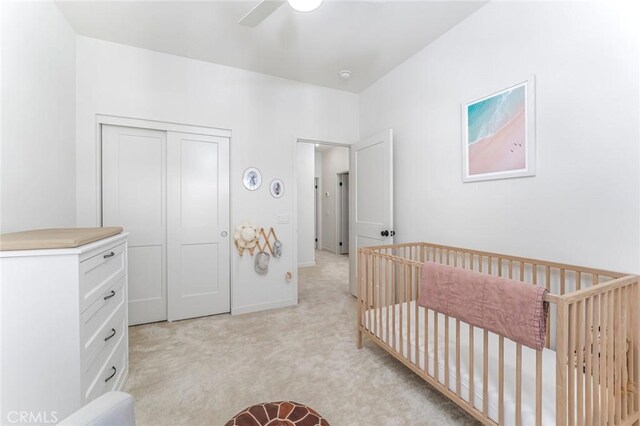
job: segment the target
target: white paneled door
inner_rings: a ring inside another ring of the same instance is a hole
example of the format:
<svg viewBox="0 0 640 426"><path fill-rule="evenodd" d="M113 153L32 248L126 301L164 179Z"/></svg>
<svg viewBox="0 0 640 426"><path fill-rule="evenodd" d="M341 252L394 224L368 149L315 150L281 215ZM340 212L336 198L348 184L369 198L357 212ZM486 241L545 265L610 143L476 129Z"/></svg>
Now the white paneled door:
<svg viewBox="0 0 640 426"><path fill-rule="evenodd" d="M358 248L375 245L393 244L393 135L392 130L388 129L364 140L352 146L350 162L351 201L350 216L350 291L355 297L356 293L357 272L356 263Z"/></svg>
<svg viewBox="0 0 640 426"><path fill-rule="evenodd" d="M107 125L102 125L102 196L103 226L123 226L129 233L129 319L130 325L166 320L175 320L226 312L230 312L229 228L229 138Z"/></svg>
<svg viewBox="0 0 640 426"><path fill-rule="evenodd" d="M168 132L167 155L168 257L168 317L170 321L221 313L230 311L229 222L229 139L221 137Z"/></svg>
<svg viewBox="0 0 640 426"><path fill-rule="evenodd" d="M130 233L128 254L129 282L129 324L137 324L167 320L166 231L166 132L154 130L113 126L102 126L102 198L103 226L122 226Z"/></svg>

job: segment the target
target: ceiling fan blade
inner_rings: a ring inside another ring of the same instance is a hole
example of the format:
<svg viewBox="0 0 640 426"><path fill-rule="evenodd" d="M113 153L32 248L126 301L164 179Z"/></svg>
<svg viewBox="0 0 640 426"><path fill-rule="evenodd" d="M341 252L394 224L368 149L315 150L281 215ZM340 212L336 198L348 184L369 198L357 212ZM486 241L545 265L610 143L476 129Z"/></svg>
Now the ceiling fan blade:
<svg viewBox="0 0 640 426"><path fill-rule="evenodd" d="M255 27L270 15L283 4L285 3L285 1L277 0L262 0L238 22L241 25L251 27Z"/></svg>

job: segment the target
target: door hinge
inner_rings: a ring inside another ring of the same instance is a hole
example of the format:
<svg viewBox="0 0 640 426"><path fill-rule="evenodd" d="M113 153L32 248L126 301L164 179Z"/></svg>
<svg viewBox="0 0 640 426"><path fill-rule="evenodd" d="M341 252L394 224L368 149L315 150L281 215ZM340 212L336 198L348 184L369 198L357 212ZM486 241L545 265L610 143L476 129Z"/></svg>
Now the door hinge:
<svg viewBox="0 0 640 426"><path fill-rule="evenodd" d="M343 186L343 183L341 182L338 184L341 186Z"/></svg>
<svg viewBox="0 0 640 426"><path fill-rule="evenodd" d="M318 239L316 237L315 242L318 242Z"/></svg>
<svg viewBox="0 0 640 426"><path fill-rule="evenodd" d="M342 246L344 244L341 242L340 241L339 246Z"/></svg>

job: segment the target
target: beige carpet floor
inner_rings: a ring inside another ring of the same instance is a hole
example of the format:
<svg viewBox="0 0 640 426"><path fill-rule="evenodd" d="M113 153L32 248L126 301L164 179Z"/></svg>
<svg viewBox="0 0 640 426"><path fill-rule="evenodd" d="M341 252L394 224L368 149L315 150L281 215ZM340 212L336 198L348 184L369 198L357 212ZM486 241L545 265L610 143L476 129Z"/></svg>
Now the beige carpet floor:
<svg viewBox="0 0 640 426"><path fill-rule="evenodd" d="M332 426L353 425L456 425L477 424L468 415L377 346L368 342L362 350L357 350L355 343L355 299L348 293L348 260L346 256L337 256L321 250L317 254L318 266L300 269L299 290L299 306L237 316L222 315L170 323L166 322L132 327L130 331L130 376L125 389L135 397L137 425L222 425L241 409L258 402L292 400L309 405L323 415Z"/></svg>

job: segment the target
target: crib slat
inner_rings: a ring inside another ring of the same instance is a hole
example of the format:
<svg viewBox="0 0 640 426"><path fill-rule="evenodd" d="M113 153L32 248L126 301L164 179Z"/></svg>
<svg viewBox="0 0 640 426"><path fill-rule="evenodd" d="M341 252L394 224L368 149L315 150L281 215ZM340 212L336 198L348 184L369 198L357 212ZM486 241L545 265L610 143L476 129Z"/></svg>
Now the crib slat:
<svg viewBox="0 0 640 426"><path fill-rule="evenodd" d="M545 287L550 293L551 291L551 279L550 268L547 266L544 267L545 273ZM548 326L546 332L546 343L547 341L546 347L549 348L551 347L551 326ZM557 312L557 308L556 306L556 310ZM557 329L556 332L557 334Z"/></svg>
<svg viewBox="0 0 640 426"><path fill-rule="evenodd" d="M634 392L629 400L629 409L631 413L640 408L640 371L638 347L638 336L640 333L640 309L637 309L637 302L640 297L640 285L634 284L630 289L630 295L629 300L630 310L629 315L631 316L630 320L628 338L630 341L630 349L629 376L632 388Z"/></svg>
<svg viewBox="0 0 640 426"><path fill-rule="evenodd" d="M410 286L411 276L411 271L408 265L404 265L404 285L406 308L406 328L407 326L406 335L406 350L407 358L411 359L411 346L410 348L411 340L411 311L411 290Z"/></svg>
<svg viewBox="0 0 640 426"><path fill-rule="evenodd" d="M628 356L633 354L631 352L627 352L627 342L629 339L629 313L634 311L630 310L631 296L631 289L625 286L622 297L622 325L623 323L622 336L623 345L622 352L622 382L623 388L622 393L623 397L622 402L622 420L626 420L629 414L629 408L630 404L629 397L629 373L631 370L631 364ZM629 346L629 351L632 351L633 346Z"/></svg>
<svg viewBox="0 0 640 426"><path fill-rule="evenodd" d="M600 395L600 359L599 355L601 350L601 344L600 331L601 327L600 308L600 297L596 295L592 297L593 323L593 327L591 333L593 342L592 357L592 378L593 398L594 404L592 417L594 426L599 424L601 406Z"/></svg>
<svg viewBox="0 0 640 426"><path fill-rule="evenodd" d="M474 336L474 327L471 325L469 325L469 369L469 401L473 408L475 407L475 403L474 384L475 380L474 367L474 345L475 341Z"/></svg>
<svg viewBox="0 0 640 426"><path fill-rule="evenodd" d="M615 363L613 362L615 343L615 331L616 327L614 323L615 297L615 291L610 291L608 297L608 303L607 312L609 329L608 331L607 360L607 369L608 411L608 421L612 424L615 419L615 401L614 374L615 370L614 367Z"/></svg>
<svg viewBox="0 0 640 426"><path fill-rule="evenodd" d="M504 337L499 335L499 375L498 379L499 387L499 397L498 414L499 424L502 425L504 424L504 418L505 414L504 409L504 379L505 381L504 372Z"/></svg>
<svg viewBox="0 0 640 426"><path fill-rule="evenodd" d="M371 316L370 314L372 306L370 295L370 289L372 289L372 280L370 274L370 264L372 259L371 256L365 255L365 264L363 280L365 281L365 290L364 294L365 302L366 313L365 318L365 328L370 331L371 329Z"/></svg>
<svg viewBox="0 0 640 426"><path fill-rule="evenodd" d="M427 376L429 373L428 356L429 350L429 323L428 321L429 311L425 306L424 311L424 370Z"/></svg>
<svg viewBox="0 0 640 426"><path fill-rule="evenodd" d="M439 336L440 336L438 323L439 321L439 314L434 311L434 338L433 336L434 344L434 377L436 381L439 381L439 360L438 362L439 354Z"/></svg>
<svg viewBox="0 0 640 426"><path fill-rule="evenodd" d="M593 373L592 366L593 349L592 342L593 318L593 298L591 297L585 300L586 305L585 320L585 402L585 426L591 426L593 417L592 414L592 396L591 392L592 382L591 378Z"/></svg>
<svg viewBox="0 0 640 426"><path fill-rule="evenodd" d="M398 298L399 305L398 324L398 344L401 357L404 357L404 342L403 338L404 332L403 333L404 311L403 305L406 298L406 293L404 289L404 276L405 274L404 269L405 269L403 264L398 264L399 274L400 276L397 290L405 294L402 298Z"/></svg>
<svg viewBox="0 0 640 426"><path fill-rule="evenodd" d="M460 320L456 318L456 352L455 356L456 364L456 393L461 399L461 382L460 359Z"/></svg>
<svg viewBox="0 0 640 426"><path fill-rule="evenodd" d="M566 269L562 268L560 270L560 295L564 295L565 293L565 270Z"/></svg>
<svg viewBox="0 0 640 426"><path fill-rule="evenodd" d="M515 422L516 426L520 426L522 423L522 346L519 342L516 346L516 417Z"/></svg>
<svg viewBox="0 0 640 426"><path fill-rule="evenodd" d="M377 321L378 316L376 292L378 283L376 277L376 265L377 257L373 256L371 258L371 271L372 289L371 289L373 316L371 331L372 331L374 335L377 335Z"/></svg>
<svg viewBox="0 0 640 426"><path fill-rule="evenodd" d="M377 314L376 335L382 340L382 307L381 292L382 294L380 283L382 275L382 266L381 268L382 262L380 257L376 257L377 269L376 284L375 284L377 296L376 298L377 304L377 311L376 309Z"/></svg>
<svg viewBox="0 0 640 426"><path fill-rule="evenodd" d="M391 264L391 298L393 306L392 313L392 344L394 351L398 350L397 346L396 325L396 309L397 291L396 276L397 272L396 267L396 263L394 260Z"/></svg>
<svg viewBox="0 0 640 426"><path fill-rule="evenodd" d="M520 262L520 281L523 281L524 283L525 277L525 264L524 262Z"/></svg>
<svg viewBox="0 0 640 426"><path fill-rule="evenodd" d="M413 280L415 285L414 300L414 325L415 341L415 364L419 369L420 359L419 357L420 353L420 338L419 334L420 329L419 322L419 311L418 298L419 290L418 273L418 269L416 266L412 266L413 273L412 271Z"/></svg>
<svg viewBox="0 0 640 426"><path fill-rule="evenodd" d="M385 298L386 310L385 325L386 329L385 333L387 345L391 346L390 325L391 310L395 310L394 306L391 302L391 265L392 261L388 258L385 262Z"/></svg>
<svg viewBox="0 0 640 426"><path fill-rule="evenodd" d="M561 425L566 424L567 402L567 390L565 381L566 377L567 368L567 306L563 299L557 304L556 333L556 424Z"/></svg>
<svg viewBox="0 0 640 426"><path fill-rule="evenodd" d="M583 418L584 402L583 395L584 385L583 387L584 369L584 354L585 352L583 344L583 332L584 304L581 300L576 303L577 312L576 335L576 348L577 352L576 356L577 360L576 362L577 388L577 425L584 425Z"/></svg>
<svg viewBox="0 0 640 426"><path fill-rule="evenodd" d="M542 350L538 350L536 353L536 395L535 418L535 422L536 426L542 426Z"/></svg>
<svg viewBox="0 0 640 426"><path fill-rule="evenodd" d="M484 328L483 332L483 336L484 340L483 345L483 413L488 416L488 330Z"/></svg>
<svg viewBox="0 0 640 426"><path fill-rule="evenodd" d="M582 286L581 287L582 276L580 271L576 271L576 279L575 288L576 290L580 290Z"/></svg>
<svg viewBox="0 0 640 426"><path fill-rule="evenodd" d="M601 400L601 407L600 411L601 417L601 424L606 426L608 413L607 404L607 369L606 360L607 356L608 320L608 316L607 309L608 305L607 301L608 297L608 293L605 292L600 295L600 310L601 320L600 337L601 341L600 360L600 384L601 390L600 394Z"/></svg>
<svg viewBox="0 0 640 426"><path fill-rule="evenodd" d="M615 316L614 325L616 344L614 358L615 362L614 385L614 397L616 402L615 407L615 420L616 424L620 424L621 420L621 408L622 394L621 394L623 383L621 382L622 374L622 336L621 331L622 327L621 306L621 298L622 292L620 288L615 291Z"/></svg>
<svg viewBox="0 0 640 426"><path fill-rule="evenodd" d="M569 304L569 328L568 333L569 333L568 356L568 377L567 381L568 391L568 405L569 425L575 425L575 371L576 369L575 362L576 344L575 346L576 336L576 326L577 308L576 304Z"/></svg>
<svg viewBox="0 0 640 426"><path fill-rule="evenodd" d="M444 335L444 351L445 367L444 371L445 377L444 376L445 382L445 388L449 389L450 376L449 371L449 348L450 344L449 327L449 316L445 314L445 319L444 328L445 326Z"/></svg>

